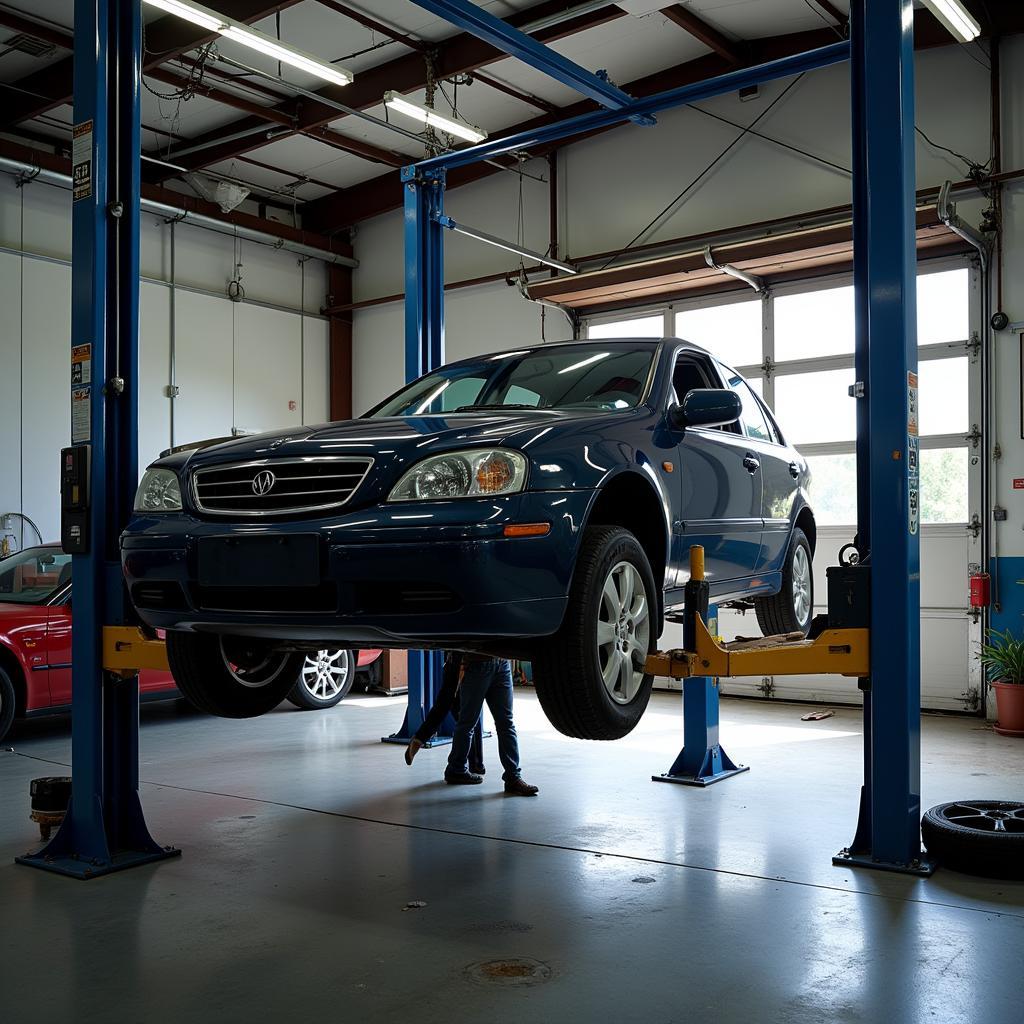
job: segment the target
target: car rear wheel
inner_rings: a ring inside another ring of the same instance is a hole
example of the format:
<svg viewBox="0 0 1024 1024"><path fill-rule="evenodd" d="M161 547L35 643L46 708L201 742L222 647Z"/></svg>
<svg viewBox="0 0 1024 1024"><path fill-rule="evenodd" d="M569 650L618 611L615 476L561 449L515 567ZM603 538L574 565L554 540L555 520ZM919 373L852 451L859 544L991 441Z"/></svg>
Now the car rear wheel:
<svg viewBox="0 0 1024 1024"><path fill-rule="evenodd" d="M301 654L275 650L272 642L261 639L168 631L166 641L169 664L176 683L183 696L200 710L215 716L229 718L250 718L265 714L282 702L293 688L303 658Z"/></svg>
<svg viewBox="0 0 1024 1024"><path fill-rule="evenodd" d="M968 800L937 805L926 812L922 820L922 837L929 854L945 866L969 874L1002 879L1024 879L1024 803L1018 801Z"/></svg>
<svg viewBox="0 0 1024 1024"><path fill-rule="evenodd" d="M0 667L0 741L4 738L13 724L16 704L16 695L12 681L6 672Z"/></svg>
<svg viewBox="0 0 1024 1024"><path fill-rule="evenodd" d="M764 636L773 636L795 632L808 633L813 613L813 593L812 554L809 542L802 529L794 527L783 571L782 587L776 595L755 599L755 609L759 626Z"/></svg>
<svg viewBox="0 0 1024 1024"><path fill-rule="evenodd" d="M636 726L649 701L654 678L642 670L647 656L654 650L660 631L656 585L647 557L634 535L622 528L601 526L588 528L583 537L565 619L559 631L541 647L533 661L534 683L539 701L550 722L563 734L583 739L606 740L622 738Z"/></svg>
<svg viewBox="0 0 1024 1024"><path fill-rule="evenodd" d="M351 691L355 678L356 655L354 651L343 649L324 649L308 655L303 659L297 680L286 698L297 707L312 710L333 707L342 701Z"/></svg>

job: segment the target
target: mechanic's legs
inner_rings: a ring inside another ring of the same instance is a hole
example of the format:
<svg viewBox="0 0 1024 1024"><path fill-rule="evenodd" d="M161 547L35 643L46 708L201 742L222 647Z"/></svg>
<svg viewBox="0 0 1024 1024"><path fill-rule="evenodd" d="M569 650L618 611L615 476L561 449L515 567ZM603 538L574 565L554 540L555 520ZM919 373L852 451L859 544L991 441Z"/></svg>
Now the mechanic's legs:
<svg viewBox="0 0 1024 1024"><path fill-rule="evenodd" d="M461 778L469 775L468 760L474 732L478 730L484 700L492 678L492 662L470 661L465 664L462 681L459 688L459 714L454 731L451 749L445 773L446 779Z"/></svg>
<svg viewBox="0 0 1024 1024"><path fill-rule="evenodd" d="M490 670L490 684L486 692L486 701L494 721L498 742L499 755L504 772L503 779L507 783L518 779L521 775L518 739L513 717L513 687L510 664L507 660L499 659L494 662Z"/></svg>

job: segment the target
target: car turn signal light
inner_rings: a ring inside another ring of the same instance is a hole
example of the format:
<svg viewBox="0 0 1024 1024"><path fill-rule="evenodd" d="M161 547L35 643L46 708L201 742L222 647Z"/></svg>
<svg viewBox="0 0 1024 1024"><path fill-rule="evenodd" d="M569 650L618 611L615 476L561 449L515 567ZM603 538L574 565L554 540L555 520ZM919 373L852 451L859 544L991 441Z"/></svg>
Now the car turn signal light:
<svg viewBox="0 0 1024 1024"><path fill-rule="evenodd" d="M551 527L549 523L535 523L531 524L512 524L504 526L504 536L509 537L520 537L545 536L549 534Z"/></svg>

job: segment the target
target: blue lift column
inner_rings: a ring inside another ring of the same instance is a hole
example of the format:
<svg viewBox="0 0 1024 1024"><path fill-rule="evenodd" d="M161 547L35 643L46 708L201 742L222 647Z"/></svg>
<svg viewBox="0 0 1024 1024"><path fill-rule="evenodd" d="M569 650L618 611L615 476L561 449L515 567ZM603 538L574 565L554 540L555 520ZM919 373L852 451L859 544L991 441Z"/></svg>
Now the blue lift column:
<svg viewBox="0 0 1024 1024"><path fill-rule="evenodd" d="M65 529L64 541L84 535L73 557L74 600L72 761L73 795L66 819L54 839L41 851L18 862L83 879L176 855L181 851L158 845L149 835L138 794L138 675L126 678L102 670L102 627L132 622L119 559L119 533L130 517L137 481L138 359L141 31L140 0L75 0L73 228L71 358L72 445L85 449L89 492L76 535Z"/></svg>
<svg viewBox="0 0 1024 1024"><path fill-rule="evenodd" d="M864 693L865 778L855 839L833 862L927 876L935 868L922 854L920 829L920 613L918 392L917 371L913 0L854 0L851 7L851 82L854 168L854 266L856 305L856 355L858 532L855 545L870 574L871 677L860 682Z"/></svg>
<svg viewBox="0 0 1024 1024"><path fill-rule="evenodd" d="M406 166L401 173L404 204L405 306L405 376L409 382L442 365L444 361L444 229L441 225L446 173L444 169L422 170L416 166ZM442 682L443 656L440 651L409 651L408 656L408 694L405 718L399 732L383 738L383 742L407 743L419 728L433 703ZM448 719L431 744L450 741L452 721Z"/></svg>

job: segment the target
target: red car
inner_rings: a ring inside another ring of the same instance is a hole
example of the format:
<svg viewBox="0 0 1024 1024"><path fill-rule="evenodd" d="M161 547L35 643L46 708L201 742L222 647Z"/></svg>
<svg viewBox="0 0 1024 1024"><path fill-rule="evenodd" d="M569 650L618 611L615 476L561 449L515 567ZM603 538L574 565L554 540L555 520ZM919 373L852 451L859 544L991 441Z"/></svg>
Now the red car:
<svg viewBox="0 0 1024 1024"><path fill-rule="evenodd" d="M71 557L54 544L26 549L0 561L0 741L5 736L16 717L69 711L71 703L71 647L72 607ZM314 709L335 706L349 693L355 680L356 670L373 670L382 651L325 650L307 657L288 699L298 707ZM171 673L145 670L140 676L140 693L143 699L165 699L179 696Z"/></svg>

